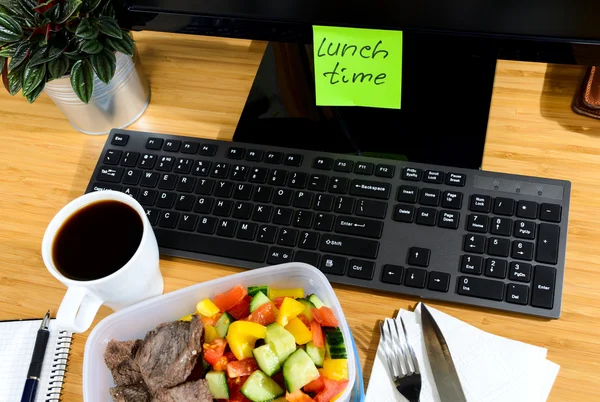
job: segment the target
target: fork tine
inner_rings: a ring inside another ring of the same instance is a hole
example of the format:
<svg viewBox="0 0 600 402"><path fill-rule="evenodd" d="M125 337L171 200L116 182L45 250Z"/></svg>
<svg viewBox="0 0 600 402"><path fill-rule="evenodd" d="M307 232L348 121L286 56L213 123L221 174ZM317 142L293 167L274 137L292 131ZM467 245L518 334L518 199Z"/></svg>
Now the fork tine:
<svg viewBox="0 0 600 402"><path fill-rule="evenodd" d="M381 344L383 348L383 353L387 361L388 369L393 377L394 378L398 377L398 373L394 364L393 365L393 360L391 351L389 343L390 343L389 335L386 335L385 326L385 321L381 322L381 320L379 324L380 328L381 340Z"/></svg>
<svg viewBox="0 0 600 402"><path fill-rule="evenodd" d="M405 338L406 339L410 357L410 361L411 359L413 364L415 374L416 373L420 373L418 362L417 358L411 343L409 340L407 332L405 323L402 317L400 317L401 323L401 324Z"/></svg>
<svg viewBox="0 0 600 402"><path fill-rule="evenodd" d="M409 375L414 372L414 367L412 364L411 358L409 355L407 343L407 339L405 338L405 334L400 332L398 325L397 318L394 322L394 327L398 340L398 346L404 363L406 367L406 374Z"/></svg>
<svg viewBox="0 0 600 402"><path fill-rule="evenodd" d="M388 319L388 324L391 335L394 353L394 360L398 362L403 377L410 373L408 365L406 359L405 353L403 353L402 343L399 336L398 330L395 319Z"/></svg>
<svg viewBox="0 0 600 402"><path fill-rule="evenodd" d="M385 328L387 333L388 341L388 346L390 353L390 357L395 368L398 377L402 377L406 375L405 367L398 350L394 332L392 329L391 324L392 320L386 317L385 324Z"/></svg>

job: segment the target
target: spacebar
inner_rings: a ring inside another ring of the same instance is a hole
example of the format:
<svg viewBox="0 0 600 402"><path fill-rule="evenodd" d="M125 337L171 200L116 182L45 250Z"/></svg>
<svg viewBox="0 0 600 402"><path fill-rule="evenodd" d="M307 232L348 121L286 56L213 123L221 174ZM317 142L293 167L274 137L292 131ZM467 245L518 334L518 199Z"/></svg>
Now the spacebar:
<svg viewBox="0 0 600 402"><path fill-rule="evenodd" d="M229 258L262 263L266 260L267 246L248 242L240 241L213 236L207 236L154 228L154 232L160 247L180 250Z"/></svg>

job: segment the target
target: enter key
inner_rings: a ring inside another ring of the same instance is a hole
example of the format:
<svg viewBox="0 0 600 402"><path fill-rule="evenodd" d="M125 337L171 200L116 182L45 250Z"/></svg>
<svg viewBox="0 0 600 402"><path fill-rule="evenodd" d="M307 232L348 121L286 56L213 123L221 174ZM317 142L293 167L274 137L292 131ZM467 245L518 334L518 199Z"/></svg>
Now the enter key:
<svg viewBox="0 0 600 402"><path fill-rule="evenodd" d="M381 237L383 229L383 222L379 221L353 217L339 216L334 230L338 233L348 234L379 239Z"/></svg>

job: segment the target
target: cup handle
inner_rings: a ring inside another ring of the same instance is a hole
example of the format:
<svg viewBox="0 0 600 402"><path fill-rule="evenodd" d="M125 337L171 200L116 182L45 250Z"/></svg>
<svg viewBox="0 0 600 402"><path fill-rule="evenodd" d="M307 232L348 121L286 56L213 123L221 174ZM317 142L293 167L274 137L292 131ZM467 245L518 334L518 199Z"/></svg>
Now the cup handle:
<svg viewBox="0 0 600 402"><path fill-rule="evenodd" d="M98 310L104 302L84 287L72 286L68 288L57 313L57 323L60 328L75 333L83 333L90 327Z"/></svg>

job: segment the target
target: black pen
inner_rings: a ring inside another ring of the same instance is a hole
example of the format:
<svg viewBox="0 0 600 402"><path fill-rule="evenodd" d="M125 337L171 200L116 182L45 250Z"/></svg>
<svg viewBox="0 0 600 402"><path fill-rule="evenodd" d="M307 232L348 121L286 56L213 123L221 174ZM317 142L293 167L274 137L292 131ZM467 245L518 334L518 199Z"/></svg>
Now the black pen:
<svg viewBox="0 0 600 402"><path fill-rule="evenodd" d="M33 402L36 396L36 392L39 384L43 361L49 337L49 333L48 326L50 318L50 311L48 311L43 319L39 330L38 331L31 361L22 397L20 402Z"/></svg>

